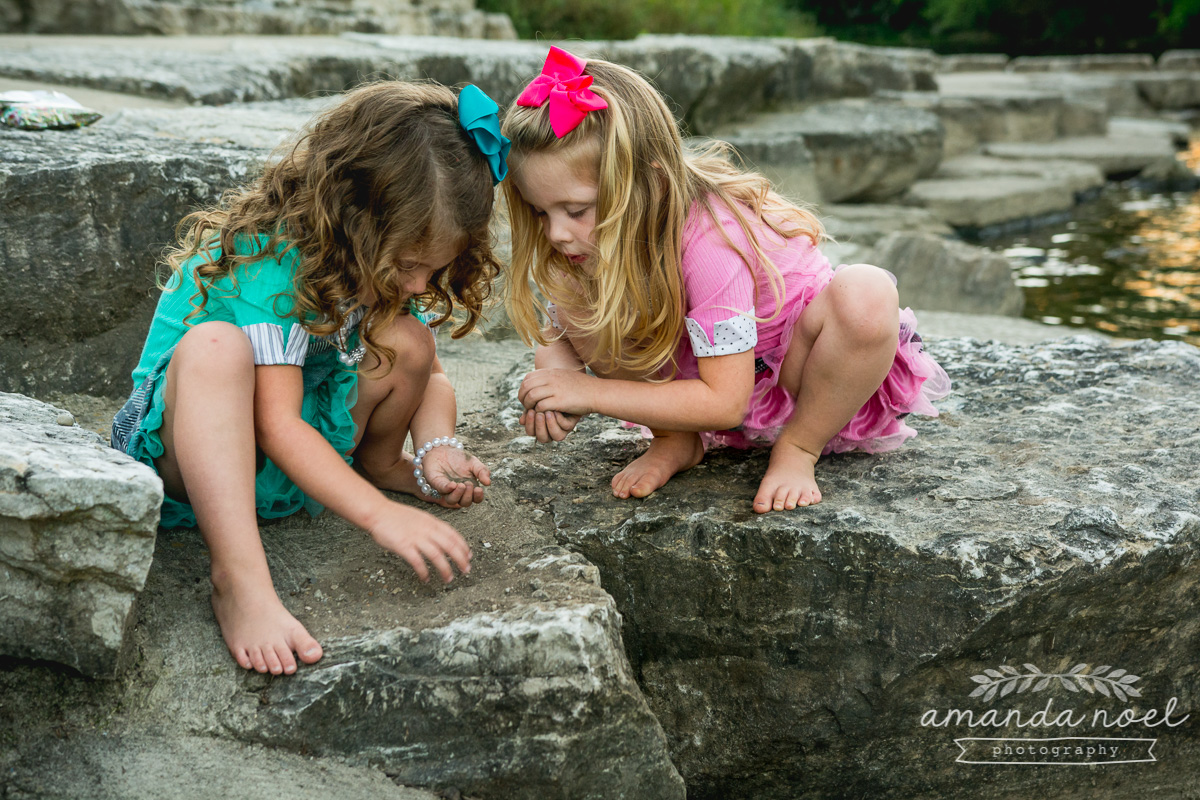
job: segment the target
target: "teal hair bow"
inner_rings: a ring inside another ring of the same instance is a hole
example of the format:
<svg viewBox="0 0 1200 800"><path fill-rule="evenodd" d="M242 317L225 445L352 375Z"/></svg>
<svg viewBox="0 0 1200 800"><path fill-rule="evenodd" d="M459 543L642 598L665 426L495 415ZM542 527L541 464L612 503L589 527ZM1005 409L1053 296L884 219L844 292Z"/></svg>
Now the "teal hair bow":
<svg viewBox="0 0 1200 800"><path fill-rule="evenodd" d="M493 176L493 183L497 184L504 179L507 173L506 159L511 146L510 140L501 134L498 115L499 105L476 86L468 84L461 90L458 100L458 108L460 124L472 138L487 160Z"/></svg>

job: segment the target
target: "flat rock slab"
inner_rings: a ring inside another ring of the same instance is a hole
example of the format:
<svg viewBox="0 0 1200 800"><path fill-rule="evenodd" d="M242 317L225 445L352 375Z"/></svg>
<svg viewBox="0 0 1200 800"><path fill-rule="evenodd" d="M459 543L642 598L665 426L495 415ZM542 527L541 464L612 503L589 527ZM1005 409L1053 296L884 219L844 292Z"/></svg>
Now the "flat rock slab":
<svg viewBox="0 0 1200 800"><path fill-rule="evenodd" d="M750 122L719 131L718 138L747 139L791 136L801 139L812 156L814 169L821 196L825 202L882 201L899 196L915 181L933 174L942 156L944 130L936 115L924 110L856 100L820 102L800 112L780 112L761 115Z"/></svg>
<svg viewBox="0 0 1200 800"><path fill-rule="evenodd" d="M1046 143L1030 142L991 143L984 147L984 154L1003 158L1083 161L1094 164L1108 176L1125 176L1138 172L1156 162L1175 158L1175 148L1167 138L1158 138L1107 136L1091 137L1069 137Z"/></svg>
<svg viewBox="0 0 1200 800"><path fill-rule="evenodd" d="M926 208L934 215L953 227L975 233L996 228L1006 223L1022 222L1068 212L1076 203L1075 193L1060 181L1020 175L990 175L985 180L978 176L953 178L934 178L915 182L904 197L906 202Z"/></svg>
<svg viewBox="0 0 1200 800"><path fill-rule="evenodd" d="M474 82L505 106L541 68L548 46L541 42L492 41L434 36L399 36L348 32L341 36L258 36L226 37L173 36L168 39L60 37L44 42L35 37L0 37L0 76L208 104L270 100L343 91L371 77L429 78L448 85ZM574 52L616 60L643 72L666 94L694 133L708 134L715 124L734 119L767 104L785 104L820 98L870 95L879 90L932 90L937 58L930 51L867 47L827 39L795 40L689 36L643 36L631 41L566 43Z"/></svg>
<svg viewBox="0 0 1200 800"><path fill-rule="evenodd" d="M265 747L200 736L165 739L146 735L109 736L102 733L46 742L43 748L21 760L0 758L9 798L116 800L188 798L192 800L278 800L330 800L439 800L445 795L397 785L379 768L350 766L335 759L316 759Z"/></svg>
<svg viewBox="0 0 1200 800"><path fill-rule="evenodd" d="M983 181L1002 176L1020 176L1050 179L1063 185L1078 196L1092 193L1105 185L1105 175L1096 165L1083 161L1044 159L1017 159L978 155L969 155L943 160L935 174L935 178L957 179L970 178Z"/></svg>
<svg viewBox="0 0 1200 800"><path fill-rule="evenodd" d="M138 753L146 736L163 743L155 752L188 754L197 737L209 737L251 776L268 764L243 748L253 744L357 771L332 773L325 785L360 794L370 766L399 783L437 790L456 788L469 797L683 799L684 786L667 753L665 738L631 673L621 634L621 619L593 564L553 542L548 513L519 507L501 467L512 434L495 430L498 384L524 346L475 340L469 349L460 340L441 347L453 374L474 370L473 387L460 394L460 437L494 469L486 503L463 512L435 511L460 531L473 549L472 572L447 584L421 584L407 564L374 543L369 536L328 513L316 518L299 515L260 526L279 598L323 645L324 659L285 678L243 672L230 657L210 609L209 559L199 534L191 529L160 530L132 627L129 665L117 681L89 681L45 665L0 660L0 749L28 786L41 763L94 762L98 769L148 768ZM130 776L128 800L163 798L149 782ZM129 742L130 752L95 753L101 735ZM159 765L149 775L188 775ZM299 780L303 774L287 768L283 778ZM197 770L212 759L201 750Z"/></svg>
<svg viewBox="0 0 1200 800"><path fill-rule="evenodd" d="M1059 93L1029 89L1005 90L994 89L975 92L948 89L935 93L898 93L891 98L905 105L929 110L940 118L946 130L945 152L948 157L970 152L984 142L1003 141L1049 141L1061 136L1103 135L1108 112L1103 104L1089 100L1076 100Z"/></svg>
<svg viewBox="0 0 1200 800"><path fill-rule="evenodd" d="M174 241L176 224L192 209L215 202L222 192L243 182L274 147L305 122L324 101L314 100L220 108L144 109L123 111L81 130L36 132L0 130L0 244L0 390L37 394L49 391L121 395L130 392L129 375L139 355L156 299L156 265L165 246Z"/></svg>
<svg viewBox="0 0 1200 800"><path fill-rule="evenodd" d="M1013 279L1012 265L1004 256L982 248L929 233L903 231L891 233L876 243L870 262L891 270L897 277L901 307L910 306L939 310L998 315L1020 316L1024 306L1024 295Z"/></svg>
<svg viewBox="0 0 1200 800"><path fill-rule="evenodd" d="M943 161L931 179L916 182L905 196L904 201L926 208L929 213L964 232L976 236L1007 228L1036 225L1049 219L1058 219L1082 199L1091 196L1105 184L1104 174L1098 167L1085 161L1004 158L978 155L965 155Z"/></svg>
<svg viewBox="0 0 1200 800"><path fill-rule="evenodd" d="M719 451L642 501L619 501L608 493L608 478L646 445L617 426L592 421L546 455L515 459L508 465L531 506L549 495L557 538L596 565L625 619L625 642L692 797L866 796L956 798L970 780L978 797L1011 797L1016 789L1053 797L1140 797L1146 773L1117 767L1088 772L1085 785L1071 769L977 768L956 763L955 737L1161 736L1159 782L1181 789L1200 766L1196 727L1091 727L1092 711L1105 710L1111 720L1136 701L1096 689L1100 678L1084 679L1089 689L1032 691L969 698L975 674L994 683L998 665L1064 675L1077 663L1088 676L1106 666L1143 677L1137 717L1178 697L1173 722L1194 710L1200 679L1192 657L1200 640L1192 609L1200 598L1200 427L1200 352L1186 344L1141 342L1115 348L1090 337L1022 347L942 339L928 345L956 385L937 420L917 419L918 438L891 454L831 456L817 467L825 499L816 507L757 517L750 504L769 454ZM1026 720L1052 699L1055 712L1075 706L1088 716L1085 723L1040 729L921 725L925 712L1018 707Z"/></svg>
<svg viewBox="0 0 1200 800"><path fill-rule="evenodd" d="M91 677L115 677L128 652L127 632L136 596L143 587L150 567L162 496L162 483L150 469L108 447L96 434L78 427L69 413L23 396L0 393L0 599L0 655L57 661Z"/></svg>

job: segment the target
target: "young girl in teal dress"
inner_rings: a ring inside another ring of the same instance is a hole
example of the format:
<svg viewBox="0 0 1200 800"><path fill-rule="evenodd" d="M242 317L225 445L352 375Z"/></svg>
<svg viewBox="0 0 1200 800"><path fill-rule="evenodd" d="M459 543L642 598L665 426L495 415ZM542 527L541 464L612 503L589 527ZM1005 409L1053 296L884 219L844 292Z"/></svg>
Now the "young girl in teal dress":
<svg viewBox="0 0 1200 800"><path fill-rule="evenodd" d="M184 219L182 240L167 258L171 269L134 376L135 391L114 421L113 445L155 469L164 481L163 526L198 525L211 554L212 604L226 643L241 667L280 674L321 658L321 646L281 604L272 583L255 519L329 508L408 561L423 581L429 577L428 562L446 582L470 568L471 550L455 530L429 513L388 499L379 489L412 494L445 507L464 508L482 500L489 471L454 439L455 394L436 356L431 327L446 323L455 307L464 311L455 338L473 329L499 269L487 238L495 184L503 177L506 143L499 134L495 103L471 85L458 96L442 86L384 82L357 89L316 119L295 144L276 155L253 184ZM415 454L403 450L411 434Z"/></svg>

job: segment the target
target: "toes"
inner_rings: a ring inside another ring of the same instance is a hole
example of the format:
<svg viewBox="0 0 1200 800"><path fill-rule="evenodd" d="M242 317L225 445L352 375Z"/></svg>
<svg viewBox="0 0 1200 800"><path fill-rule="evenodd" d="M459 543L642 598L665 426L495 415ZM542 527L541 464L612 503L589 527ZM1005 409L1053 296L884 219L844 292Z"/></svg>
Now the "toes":
<svg viewBox="0 0 1200 800"><path fill-rule="evenodd" d="M250 657L246 649L242 648L231 651L231 652L237 663L244 669L252 669L253 665Z"/></svg>
<svg viewBox="0 0 1200 800"><path fill-rule="evenodd" d="M655 480L653 476L644 476L635 482L630 490L630 494L637 498L645 498L656 490L662 484Z"/></svg>
<svg viewBox="0 0 1200 800"><path fill-rule="evenodd" d="M254 647L249 650L249 658L252 666L257 672L264 673L268 672L268 666L261 649Z"/></svg>
<svg viewBox="0 0 1200 800"><path fill-rule="evenodd" d="M268 648L262 653L267 667L270 673L274 675L283 674L284 668L279 657L274 648Z"/></svg>
<svg viewBox="0 0 1200 800"><path fill-rule="evenodd" d="M612 480L612 489L614 496L625 499L629 497L629 482L625 472L623 471L614 476Z"/></svg>
<svg viewBox="0 0 1200 800"><path fill-rule="evenodd" d="M323 654L323 649L315 639L308 637L306 642L301 642L297 649L300 659L303 663L310 664L314 663L322 658Z"/></svg>
<svg viewBox="0 0 1200 800"><path fill-rule="evenodd" d="M275 649L275 654L281 666L283 674L291 675L296 671L297 665L290 646Z"/></svg>

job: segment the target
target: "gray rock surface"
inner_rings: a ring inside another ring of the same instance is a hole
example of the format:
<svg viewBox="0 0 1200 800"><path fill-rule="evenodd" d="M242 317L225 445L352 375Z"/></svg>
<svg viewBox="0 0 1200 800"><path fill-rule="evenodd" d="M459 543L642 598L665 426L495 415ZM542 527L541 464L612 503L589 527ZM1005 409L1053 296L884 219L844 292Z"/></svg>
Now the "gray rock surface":
<svg viewBox="0 0 1200 800"><path fill-rule="evenodd" d="M997 229L1008 223L1023 224L1048 217L1064 218L1076 202L1075 193L1058 181L1044 178L1010 174L992 175L983 179L977 175L958 177L936 177L915 183L905 195L904 201L926 208L955 228L974 235Z"/></svg>
<svg viewBox="0 0 1200 800"><path fill-rule="evenodd" d="M466 512L436 511L462 533L473 549L472 572L447 585L421 584L407 565L337 517L300 515L260 525L279 597L324 646L325 658L285 679L246 673L232 662L209 608L208 556L196 530L161 530L131 627L129 664L116 681L96 682L44 665L4 660L0 665L0 771L21 786L63 787L61 797L90 797L86 774L135 769L112 785L130 787L123 800L192 796L186 784L222 753L231 761L230 774L251 778L279 764L284 784L325 775L324 785L360 797L382 772L397 783L439 790L456 788L469 797L683 799L683 784L667 755L663 730L649 711L623 649L620 618L593 565L554 542L546 513L519 507L502 468L511 435L495 428L499 383L525 346L476 340L438 345L452 378L459 383L460 437L494 468L487 502ZM185 761L178 769L149 765L160 754ZM41 771L63 763L88 764L48 778ZM151 784L156 774L181 795ZM307 769L298 756L316 760Z"/></svg>
<svg viewBox="0 0 1200 800"><path fill-rule="evenodd" d="M979 247L927 233L893 232L877 242L870 262L887 268L897 276L901 306L912 306L925 309L996 315L1020 316L1024 306L1024 295L1012 278L1012 264L1003 256Z"/></svg>
<svg viewBox="0 0 1200 800"><path fill-rule="evenodd" d="M993 143L983 146L984 154L1005 158L1069 160L1090 162L1100 168L1107 177L1127 175L1139 171L1154 162L1175 157L1174 145L1166 138L1156 138L1108 136L1063 138L1047 143L1025 142Z"/></svg>
<svg viewBox="0 0 1200 800"><path fill-rule="evenodd" d="M1120 54L1090 54L1074 56L1021 56L1013 59L1008 68L1015 72L1142 72L1155 70L1155 60L1150 54L1122 53Z"/></svg>
<svg viewBox="0 0 1200 800"><path fill-rule="evenodd" d="M1050 141L1059 137L1105 134L1107 115L1105 107L1096 101L1076 100L1048 91L1024 90L995 91L977 90L973 92L966 86L956 90L944 89L938 93L902 93L894 96L897 101L908 106L927 109L938 116L946 130L945 157L972 152L985 142L1020 141Z"/></svg>
<svg viewBox="0 0 1200 800"><path fill-rule="evenodd" d="M1111 720L1129 705L1159 711L1176 696L1175 722L1194 711L1200 680L1191 655L1200 642L1191 607L1199 591L1199 354L1188 345L1142 342L1116 348L1082 337L1023 348L946 339L928 344L956 385L937 420L915 419L920 435L895 454L832 456L817 467L825 499L813 508L756 517L749 506L768 454L718 451L643 501L616 501L605 489L610 475L645 446L612 424L589 420L563 445L510 462L520 497L532 504L548 494L557 537L597 566L625 619L625 641L652 708L662 722L691 797L962 797L963 781L984 771L955 764L955 737L1148 736L1162 738L1156 782L1167 794L1184 792L1200 764L1196 727L1035 729L920 725L925 712L961 708L1018 707L1026 720L1052 698L1055 709L1105 710ZM1140 701L1065 689L1009 694L994 703L966 697L985 668L1028 663L1054 674L1085 662L1087 675L1108 664L1142 677ZM1009 798L1014 791L1064 798L1142 796L1144 773L1093 769L1081 783L1078 770L992 767L987 781L972 782L972 797ZM564 483L594 487L590 492L553 492Z"/></svg>
<svg viewBox="0 0 1200 800"><path fill-rule="evenodd" d="M904 201L927 209L930 213L967 235L980 236L1011 228L1019 229L1062 218L1081 200L1094 195L1106 181L1099 167L1084 161L1023 159L976 155L965 155L943 161L932 178L916 182L905 196Z"/></svg>
<svg viewBox="0 0 1200 800"><path fill-rule="evenodd" d="M308 0L137 0L42 0L37 3L6 3L8 13L0 13L0 33L143 35L288 35L334 34L347 31L516 39L515 31L507 15L479 12L470 0L434 0L430 3L408 0L336 0L327 3Z"/></svg>
<svg viewBox="0 0 1200 800"><path fill-rule="evenodd" d="M108 447L96 434L77 427L70 413L19 395L0 393L0 599L0 654L61 662L90 677L115 677L128 653L127 630L135 599L143 587L150 567L162 496L162 484L153 471Z"/></svg>
<svg viewBox="0 0 1200 800"><path fill-rule="evenodd" d="M942 157L944 130L937 116L922 110L856 100L817 103L800 112L784 112L761 115L750 122L719 131L718 137L738 141L759 141L769 137L778 142L788 135L800 138L811 154L821 197L827 202L867 201L874 202L889 200L902 193L915 181L933 173Z"/></svg>
<svg viewBox="0 0 1200 800"><path fill-rule="evenodd" d="M40 800L176 800L183 797L189 800L280 800L330 800L441 800L445 795L397 785L380 768L351 766L334 759L317 759L274 749L201 736L166 739L142 734L107 736L105 732L73 736L71 741L51 740L16 763L0 755L7 798L36 798Z"/></svg>
<svg viewBox="0 0 1200 800"><path fill-rule="evenodd" d="M799 82L793 89L801 92L812 67L809 55L797 47L787 50L766 40L743 40L730 37L643 35L634 40L598 43L593 52L598 56L626 65L649 77L675 108L678 116L691 133L708 134L720 123L741 118L764 106L771 89L789 78Z"/></svg>
<svg viewBox="0 0 1200 800"><path fill-rule="evenodd" d="M1194 49L1177 49L1163 52L1157 62L1158 68L1163 71L1192 71L1200 69L1200 50Z"/></svg>
<svg viewBox="0 0 1200 800"><path fill-rule="evenodd" d="M0 222L0 356L0 390L25 392L68 391L115 395L129 393L128 377L138 357L156 298L155 267L165 246L174 241L175 225L196 206L213 203L223 191L241 183L269 150L311 115L311 100L292 108L127 111L82 130L45 133L0 129L0 203L7 209Z"/></svg>
<svg viewBox="0 0 1200 800"><path fill-rule="evenodd" d="M749 131L740 133L734 132L721 136L721 140L731 145L746 167L762 174L770 180L774 188L784 196L801 203L818 204L823 200L812 154L807 147L802 136L784 131Z"/></svg>
<svg viewBox="0 0 1200 800"><path fill-rule="evenodd" d="M810 91L811 99L828 99L848 97L866 97L881 91L934 91L937 87L936 76L939 66L939 57L929 50L906 48L882 48L838 41L831 38L798 39L797 45L809 53L813 66Z"/></svg>

